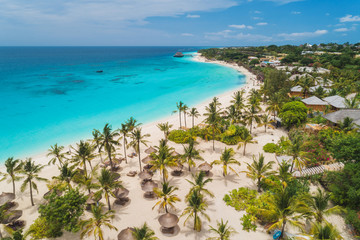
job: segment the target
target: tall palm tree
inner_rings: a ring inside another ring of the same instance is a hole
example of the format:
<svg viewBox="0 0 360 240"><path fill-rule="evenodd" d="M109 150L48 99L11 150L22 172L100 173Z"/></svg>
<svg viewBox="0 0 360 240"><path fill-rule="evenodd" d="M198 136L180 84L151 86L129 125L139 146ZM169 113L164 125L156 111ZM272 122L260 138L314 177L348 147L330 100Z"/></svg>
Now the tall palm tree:
<svg viewBox="0 0 360 240"><path fill-rule="evenodd" d="M109 210L111 210L110 197L111 196L115 197L115 194L114 196L113 191L117 188L118 188L122 187L121 182L114 179L116 178L116 177L114 172L108 170L103 168L99 177L98 176L98 180L100 185L100 190L102 194L104 194L106 201L107 201Z"/></svg>
<svg viewBox="0 0 360 240"><path fill-rule="evenodd" d="M65 153L61 152L64 150L64 146L58 146L56 143L53 147L52 145L48 151L47 157L52 156L54 157L49 161L48 165L53 164L54 164L58 161L60 165L60 167L62 167L64 163L63 161L65 158Z"/></svg>
<svg viewBox="0 0 360 240"><path fill-rule="evenodd" d="M96 166L91 172L89 175L85 175L77 173L74 177L74 179L73 181L78 184L79 184L79 186L84 188L84 189L88 191L89 195L90 194L92 189L94 189L96 190L100 188L100 185L96 182L93 180L98 178L97 172L98 174L98 166Z"/></svg>
<svg viewBox="0 0 360 240"><path fill-rule="evenodd" d="M266 114L267 115L262 115L260 118L260 122L258 123L258 127L260 127L264 126L265 132L266 134L267 128L271 128L274 129L274 126L271 124L275 121L271 119L270 120L270 116Z"/></svg>
<svg viewBox="0 0 360 240"><path fill-rule="evenodd" d="M256 105L249 105L247 110L245 112L244 121L248 126L249 124L249 128L250 134L252 131L252 127L254 122L259 123L260 121L260 117L257 115L258 111L258 107L257 109Z"/></svg>
<svg viewBox="0 0 360 240"><path fill-rule="evenodd" d="M354 109L358 109L360 106L359 95L358 95L354 97L349 99L346 98L344 103L346 107L347 108Z"/></svg>
<svg viewBox="0 0 360 240"><path fill-rule="evenodd" d="M306 97L310 91L310 88L314 85L314 81L313 79L309 77L305 77L305 78L300 79L299 84L302 88L303 98L307 98Z"/></svg>
<svg viewBox="0 0 360 240"><path fill-rule="evenodd" d="M205 122L211 126L212 130L213 148L213 150L215 150L215 146L214 144L215 138L215 134L221 130L219 130L220 114L220 110L217 109L217 107L219 103L216 103L216 101L213 101L213 102L209 104L210 105L206 107L206 113L204 113L204 116L206 116Z"/></svg>
<svg viewBox="0 0 360 240"><path fill-rule="evenodd" d="M308 208L307 213L312 217L315 219L316 223L322 224L325 220L324 216L330 215L333 214L340 214L344 212L343 208L337 205L330 208L329 209L329 205L330 195L319 188L318 187L316 194L314 195L310 195L305 199L307 208Z"/></svg>
<svg viewBox="0 0 360 240"><path fill-rule="evenodd" d="M351 131L356 128L356 124L352 121L354 120L348 117L345 117L343 121L339 121L337 125L338 129L342 131L347 132Z"/></svg>
<svg viewBox="0 0 360 240"><path fill-rule="evenodd" d="M120 130L119 130L122 135L124 148L124 153L125 161L127 164L127 157L126 153L127 145L127 139L129 132L129 126L126 124L121 124L121 126Z"/></svg>
<svg viewBox="0 0 360 240"><path fill-rule="evenodd" d="M187 127L186 120L187 110L189 109L187 105L185 103L182 109L182 110L184 114L184 119L185 129Z"/></svg>
<svg viewBox="0 0 360 240"><path fill-rule="evenodd" d="M183 160L183 161L187 163L189 168L189 171L191 171L191 167L192 167L196 166L196 162L195 164L194 160L202 160L204 159L200 156L200 150L197 150L195 147L195 141L193 138L189 138L188 146L183 146L184 150L184 154L181 156Z"/></svg>
<svg viewBox="0 0 360 240"><path fill-rule="evenodd" d="M274 117L276 117L277 113L279 113L281 108L281 98L279 94L275 94L273 98L270 98L270 99L267 103L266 111L270 112L268 113L272 112Z"/></svg>
<svg viewBox="0 0 360 240"><path fill-rule="evenodd" d="M243 153L244 157L246 153L246 145L250 143L257 143L257 141L255 140L253 140L253 138L249 132L247 131L243 131L243 132L240 137L239 143L237 149L239 149L242 145L243 147Z"/></svg>
<svg viewBox="0 0 360 240"><path fill-rule="evenodd" d="M194 106L193 108L191 108L188 114L192 117L192 127L194 127L194 118L198 118L200 115L198 111Z"/></svg>
<svg viewBox="0 0 360 240"><path fill-rule="evenodd" d="M292 174L290 172L291 165L285 161L282 161L279 165L278 175L280 179L284 182L288 182L292 177Z"/></svg>
<svg viewBox="0 0 360 240"><path fill-rule="evenodd" d="M133 130L141 125L141 123L138 123L137 120L132 117L130 117L126 122L125 124L128 126L129 130L129 132L133 131Z"/></svg>
<svg viewBox="0 0 360 240"><path fill-rule="evenodd" d="M119 142L119 133L115 131L112 131L112 126L107 123L104 127L100 139L101 145L101 149L104 148L108 155L108 158L110 162L111 168L113 169L112 153L115 152L115 146L119 146L121 145Z"/></svg>
<svg viewBox="0 0 360 240"><path fill-rule="evenodd" d="M23 163L23 167L21 171L25 178L23 183L21 186L21 192L24 192L27 187L29 185L31 202L32 206L34 206L33 196L33 192L32 188L38 192L38 188L36 183L34 182L37 181L46 181L48 180L39 176L40 171L45 167L39 164L37 166L34 161L33 162L31 158L27 158L25 162Z"/></svg>
<svg viewBox="0 0 360 240"><path fill-rule="evenodd" d="M213 99L211 103L209 103L214 105L217 110L219 106L220 108L221 104L219 101L219 98L217 97L213 97Z"/></svg>
<svg viewBox="0 0 360 240"><path fill-rule="evenodd" d="M159 199L160 197L160 200L153 206L153 210L156 206L159 206L159 211L165 209L165 212L168 213L168 206L169 206L173 209L175 209L175 206L173 205L175 202L179 202L180 200L176 194L172 194L179 188L170 185L168 182L164 181L163 183L162 181L162 188L156 188L155 187L154 192Z"/></svg>
<svg viewBox="0 0 360 240"><path fill-rule="evenodd" d="M100 142L101 136L101 132L95 129L92 132L93 138L93 142L94 146L97 150L100 157L101 161L103 161L102 157L101 148L101 140Z"/></svg>
<svg viewBox="0 0 360 240"><path fill-rule="evenodd" d="M187 179L185 180L188 181L192 186L192 187L189 192L189 194L185 197L187 198L190 196L193 191L199 191L200 194L207 195L211 197L212 199L214 196L214 194L212 192L205 188L205 185L210 182L212 182L212 179L210 178L205 179L206 174L202 171L193 176L192 174L192 176L194 180L192 181L191 181Z"/></svg>
<svg viewBox="0 0 360 240"><path fill-rule="evenodd" d="M75 166L68 166L68 163L66 163L60 168L59 166L60 174L60 175L54 178L61 180L60 181L65 181L69 189L72 189L71 182L74 178L77 173L74 169Z"/></svg>
<svg viewBox="0 0 360 240"><path fill-rule="evenodd" d="M300 170L306 165L306 157L307 153L302 150L303 148L303 140L301 136L296 136L292 138L291 139L289 147L288 145L287 153L291 156L293 157L290 171L292 174L294 167L294 166Z"/></svg>
<svg viewBox="0 0 360 240"><path fill-rule="evenodd" d="M178 112L179 114L179 128L181 129L182 124L181 123L181 113L183 109L184 104L181 100L179 103L176 103L177 110L174 110L173 113L174 113Z"/></svg>
<svg viewBox="0 0 360 240"><path fill-rule="evenodd" d="M190 218L194 218L194 220L193 229L199 232L201 231L202 223L200 217L200 215L204 216L209 222L210 220L209 216L205 213L205 212L208 205L203 196L204 195L201 195L199 191L192 191L190 195L187 199L187 206L184 210L181 216L181 217L187 215L187 217L184 222L184 226Z"/></svg>
<svg viewBox="0 0 360 240"><path fill-rule="evenodd" d="M234 154L235 154L233 149L231 148L227 149L226 147L225 149L222 153L220 160L214 160L211 164L211 165L216 164L214 165L218 165L222 164L223 166L223 176L227 176L227 170L228 168L236 174L237 174L235 170L231 167L228 165L236 165L240 166L242 164L234 158L233 159Z"/></svg>
<svg viewBox="0 0 360 240"><path fill-rule="evenodd" d="M19 181L22 177L18 176L22 169L22 164L19 159L14 159L12 156L5 161L6 172L7 172L4 176L4 177L1 181L5 180L6 178L9 183L12 182L14 196L15 194L15 181Z"/></svg>
<svg viewBox="0 0 360 240"><path fill-rule="evenodd" d="M270 231L274 229L281 229L281 234L279 239L283 239L284 235L284 231L287 223L295 227L302 229L303 225L298 221L299 217L298 213L302 212L302 204L299 204L297 196L292 193L286 186L285 188L281 188L277 194L274 194L267 204L271 206L266 209L260 209L260 212L266 216L271 216L269 217L273 218L277 220L267 229Z"/></svg>
<svg viewBox="0 0 360 240"><path fill-rule="evenodd" d="M95 158L94 151L94 147L88 142L81 140L79 144L77 144L77 148L73 148L75 152L74 157L73 155L73 160L77 166L78 165L85 167L84 168L85 174L87 174L86 162L90 164L90 168L92 169L91 161Z"/></svg>
<svg viewBox="0 0 360 240"><path fill-rule="evenodd" d="M115 216L114 211L110 210L104 212L103 209L103 204L100 203L99 205L94 205L91 207L91 211L92 217L87 220L81 220L80 225L82 230L81 235L80 234L82 240L85 236L91 237L89 236L93 235L95 239L104 240L104 236L102 228L105 226L111 230L116 230L117 232L117 228L111 224L111 220L115 218Z"/></svg>
<svg viewBox="0 0 360 240"><path fill-rule="evenodd" d="M165 140L167 141L168 139L169 133L170 135L170 130L173 126L172 124L168 124L170 123L168 122L164 123L160 123L156 126L164 133Z"/></svg>
<svg viewBox="0 0 360 240"><path fill-rule="evenodd" d="M231 124L233 124L239 122L239 120L241 116L237 110L236 109L235 105L231 105L228 107L227 108L224 113L226 114L226 118L229 119Z"/></svg>
<svg viewBox="0 0 360 240"><path fill-rule="evenodd" d="M312 234L314 240L340 240L344 239L340 234L336 228L336 227L329 223L322 224L318 223L314 224L310 232L310 234Z"/></svg>
<svg viewBox="0 0 360 240"><path fill-rule="evenodd" d="M131 133L131 137L132 141L130 142L130 146L132 146L138 155L139 165L140 169L140 173L142 171L141 162L140 149L140 145L143 144L146 146L148 145L146 144L148 141L144 139L151 136L149 135L151 134L146 134L142 135L141 128L135 128Z"/></svg>
<svg viewBox="0 0 360 240"><path fill-rule="evenodd" d="M146 223L144 223L144 224L141 228L135 227L134 226L133 235L134 236L136 240L158 240L158 239L155 235L154 231L148 227Z"/></svg>
<svg viewBox="0 0 360 240"><path fill-rule="evenodd" d="M241 114L241 112L244 107L244 90L240 90L242 91L238 91L233 94L232 99L230 102L232 103L236 111L240 114Z"/></svg>
<svg viewBox="0 0 360 240"><path fill-rule="evenodd" d="M172 152L175 150L167 145L167 141L161 138L159 146L154 147L158 149L157 153L152 153L151 155L153 159L150 163L152 166L151 170L155 171L158 170L162 176L164 182L168 179L168 174L167 167L176 166L178 164L173 155L172 157Z"/></svg>
<svg viewBox="0 0 360 240"><path fill-rule="evenodd" d="M271 172L272 166L275 162L271 161L265 164L264 158L263 154L259 154L258 161L254 155L253 156L253 160L252 164L247 163L247 171L243 171L248 175L246 176L256 181L257 186L257 190L260 194L261 190L261 180L266 177L275 173L276 172L272 171Z"/></svg>
<svg viewBox="0 0 360 240"><path fill-rule="evenodd" d="M236 233L235 229L230 226L228 226L228 222L227 220L224 224L223 219L221 219L221 222L217 222L217 227L215 228L211 226L210 227L210 231L213 231L217 236L218 237L213 237L206 239L209 240L230 240L230 236L235 233Z"/></svg>

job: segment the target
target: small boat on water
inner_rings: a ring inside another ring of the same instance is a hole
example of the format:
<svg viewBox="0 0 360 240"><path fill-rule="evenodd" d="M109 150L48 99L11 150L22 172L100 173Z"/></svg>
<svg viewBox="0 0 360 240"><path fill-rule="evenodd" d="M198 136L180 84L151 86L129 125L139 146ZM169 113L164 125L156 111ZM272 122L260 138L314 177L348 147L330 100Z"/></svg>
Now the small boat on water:
<svg viewBox="0 0 360 240"><path fill-rule="evenodd" d="M97 70L96 73L103 73L103 70Z"/></svg>
<svg viewBox="0 0 360 240"><path fill-rule="evenodd" d="M172 57L184 57L184 54L182 52L178 52Z"/></svg>

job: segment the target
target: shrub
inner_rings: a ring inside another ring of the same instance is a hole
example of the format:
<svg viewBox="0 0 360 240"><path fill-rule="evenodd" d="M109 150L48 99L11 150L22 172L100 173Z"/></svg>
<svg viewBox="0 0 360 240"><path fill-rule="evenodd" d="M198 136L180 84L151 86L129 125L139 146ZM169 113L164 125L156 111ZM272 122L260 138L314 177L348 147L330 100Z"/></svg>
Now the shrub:
<svg viewBox="0 0 360 240"><path fill-rule="evenodd" d="M358 214L355 210L347 209L345 218L345 222L348 224L352 225L352 226L356 231L358 234L360 231L360 220Z"/></svg>
<svg viewBox="0 0 360 240"><path fill-rule="evenodd" d="M188 139L191 135L190 136L189 132L182 130L172 130L169 135L168 138L170 140L176 143L187 143Z"/></svg>
<svg viewBox="0 0 360 240"><path fill-rule="evenodd" d="M255 200L257 195L258 194L256 190L251 190L247 188L242 187L237 190L238 189L233 189L230 193L225 195L226 196L222 199L226 202L226 205L234 207L237 211L245 210L248 204L252 204Z"/></svg>
<svg viewBox="0 0 360 240"><path fill-rule="evenodd" d="M31 236L31 239L39 239L50 238L52 237L51 234L52 229L50 229L47 222L45 218L39 217L34 222L29 228L30 229L26 232ZM58 235L61 236L61 235L62 234Z"/></svg>
<svg viewBox="0 0 360 240"><path fill-rule="evenodd" d="M278 145L274 143L268 143L264 145L263 148L264 151L270 153L275 153L279 151L280 150Z"/></svg>
<svg viewBox="0 0 360 240"><path fill-rule="evenodd" d="M279 116L282 120L282 124L288 128L289 129L294 126L299 126L307 121L307 112L308 110L306 106L301 102L297 101L296 101L285 103L281 110Z"/></svg>
<svg viewBox="0 0 360 240"><path fill-rule="evenodd" d="M249 214L244 214L242 218L240 219L242 222L243 230L247 231L247 232L251 231L249 230L256 231L257 226L254 224L256 221L256 217L253 216Z"/></svg>
<svg viewBox="0 0 360 240"><path fill-rule="evenodd" d="M228 145L234 145L238 143L241 139L241 137L244 133L249 131L244 127L243 126L231 125L225 132L220 135L221 141L222 142Z"/></svg>

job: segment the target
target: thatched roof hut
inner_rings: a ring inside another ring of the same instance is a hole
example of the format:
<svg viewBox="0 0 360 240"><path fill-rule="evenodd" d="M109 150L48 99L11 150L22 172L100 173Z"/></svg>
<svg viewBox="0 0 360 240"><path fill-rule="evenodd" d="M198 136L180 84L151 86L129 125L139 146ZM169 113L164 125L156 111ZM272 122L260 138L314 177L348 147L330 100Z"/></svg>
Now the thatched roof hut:
<svg viewBox="0 0 360 240"><path fill-rule="evenodd" d="M136 239L133 234L133 230L135 229L131 228L128 227L128 228L122 230L118 235L118 240L136 240Z"/></svg>
<svg viewBox="0 0 360 240"><path fill-rule="evenodd" d="M2 205L15 199L15 195L14 193L4 192L0 195L0 205Z"/></svg>
<svg viewBox="0 0 360 240"><path fill-rule="evenodd" d="M158 152L157 151L156 149L151 146L149 148L145 150L145 153L149 154L154 153Z"/></svg>
<svg viewBox="0 0 360 240"><path fill-rule="evenodd" d="M161 226L167 228L172 228L176 226L179 220L179 218L174 214L170 213L166 213L166 214L160 216L158 220Z"/></svg>

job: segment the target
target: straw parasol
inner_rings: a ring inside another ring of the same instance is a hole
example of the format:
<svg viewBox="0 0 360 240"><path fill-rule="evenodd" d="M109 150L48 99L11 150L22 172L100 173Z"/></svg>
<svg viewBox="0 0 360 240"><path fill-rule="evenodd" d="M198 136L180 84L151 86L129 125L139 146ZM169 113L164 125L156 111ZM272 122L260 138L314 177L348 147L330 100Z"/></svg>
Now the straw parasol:
<svg viewBox="0 0 360 240"><path fill-rule="evenodd" d="M205 162L201 164L198 166L198 168L200 171L209 172L212 168L212 167L209 163Z"/></svg>
<svg viewBox="0 0 360 240"><path fill-rule="evenodd" d="M20 218L23 214L23 211L21 210L13 210L15 211L11 211L5 214L8 215L2 222L2 224L7 224L15 221Z"/></svg>
<svg viewBox="0 0 360 240"><path fill-rule="evenodd" d="M179 218L174 214L170 213L166 213L166 214L161 215L158 220L161 226L165 228L172 228L176 226L179 220Z"/></svg>
<svg viewBox="0 0 360 240"><path fill-rule="evenodd" d="M118 198L124 198L128 196L129 192L129 190L125 188L118 188L113 191L113 192L117 199Z"/></svg>
<svg viewBox="0 0 360 240"><path fill-rule="evenodd" d="M0 195L0 205L2 205L15 199L15 195L14 193L4 192Z"/></svg>
<svg viewBox="0 0 360 240"><path fill-rule="evenodd" d="M129 228L129 227L127 228L122 230L118 235L118 240L136 240L134 236L133 235L133 228Z"/></svg>
<svg viewBox="0 0 360 240"><path fill-rule="evenodd" d="M121 175L118 173L113 173L114 175L114 180L118 180L119 179Z"/></svg>
<svg viewBox="0 0 360 240"><path fill-rule="evenodd" d="M49 196L55 191L56 191L56 195L59 196L63 195L62 194L62 191L58 189L52 188L52 189L45 193L43 196L45 198Z"/></svg>
<svg viewBox="0 0 360 240"><path fill-rule="evenodd" d="M146 171L143 171L139 173L138 176L142 179L151 179L152 178L152 174L150 172Z"/></svg>
<svg viewBox="0 0 360 240"><path fill-rule="evenodd" d="M150 155L148 155L148 156L142 159L142 162L145 164L149 164L153 159L153 157L152 159Z"/></svg>
<svg viewBox="0 0 360 240"><path fill-rule="evenodd" d="M158 187L158 184L151 180L149 181L148 181L142 186L142 190L146 192L152 192L154 188Z"/></svg>
<svg viewBox="0 0 360 240"><path fill-rule="evenodd" d="M87 197L86 204L90 205L95 204L98 202L96 201L100 201L102 197L101 195L95 196L94 192L91 192L91 193L87 195ZM95 198L97 197L98 199Z"/></svg>
<svg viewBox="0 0 360 240"><path fill-rule="evenodd" d="M154 153L158 152L157 151L156 149L151 146L149 148L145 150L145 153L149 154Z"/></svg>
<svg viewBox="0 0 360 240"><path fill-rule="evenodd" d="M182 171L183 167L183 165L182 164L178 162L177 165L173 166L170 166L171 169L175 171Z"/></svg>

